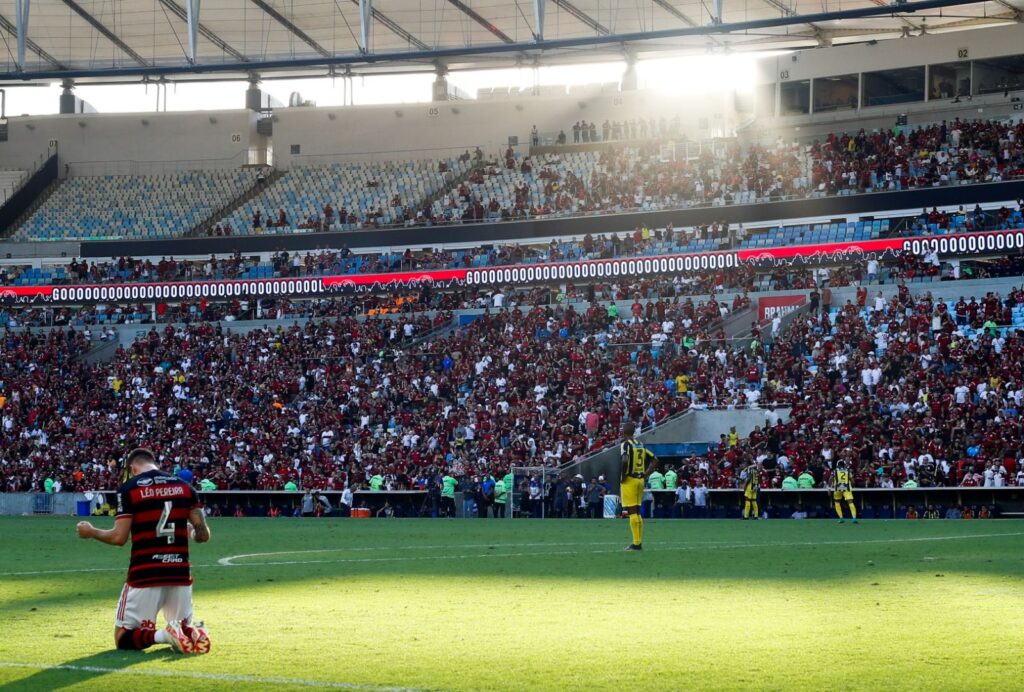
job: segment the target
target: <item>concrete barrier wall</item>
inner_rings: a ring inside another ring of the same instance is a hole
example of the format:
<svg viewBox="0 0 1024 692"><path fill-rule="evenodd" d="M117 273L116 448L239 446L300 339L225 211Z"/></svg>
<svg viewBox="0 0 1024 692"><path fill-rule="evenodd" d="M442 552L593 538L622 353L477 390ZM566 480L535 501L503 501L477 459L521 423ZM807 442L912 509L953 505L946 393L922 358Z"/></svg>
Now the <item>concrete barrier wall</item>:
<svg viewBox="0 0 1024 692"><path fill-rule="evenodd" d="M0 493L0 515L43 515L47 514L64 515L76 515L77 501L86 499L83 493Z"/></svg>

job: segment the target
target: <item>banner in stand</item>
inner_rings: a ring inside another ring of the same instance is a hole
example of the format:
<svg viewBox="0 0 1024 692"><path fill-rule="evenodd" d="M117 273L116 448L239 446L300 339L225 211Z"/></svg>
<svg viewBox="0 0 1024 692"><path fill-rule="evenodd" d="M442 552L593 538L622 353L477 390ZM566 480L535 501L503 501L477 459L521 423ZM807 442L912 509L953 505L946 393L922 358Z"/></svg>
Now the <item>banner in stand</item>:
<svg viewBox="0 0 1024 692"><path fill-rule="evenodd" d="M748 265L757 269L794 268L844 264L871 259L894 259L904 253L920 256L934 250L940 257L961 258L1024 251L1024 229L1000 231L771 247L734 250L488 267L273 279L71 285L0 286L0 304L35 304L72 305L106 303L171 303L226 300L291 299L417 291L428 285L438 289L497 286L556 284L718 272Z"/></svg>

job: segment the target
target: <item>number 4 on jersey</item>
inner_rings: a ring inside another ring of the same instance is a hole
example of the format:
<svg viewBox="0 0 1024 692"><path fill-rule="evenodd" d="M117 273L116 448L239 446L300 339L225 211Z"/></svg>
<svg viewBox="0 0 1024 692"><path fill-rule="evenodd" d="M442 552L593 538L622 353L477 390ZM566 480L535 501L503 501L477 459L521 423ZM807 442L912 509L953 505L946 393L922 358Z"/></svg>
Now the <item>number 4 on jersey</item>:
<svg viewBox="0 0 1024 692"><path fill-rule="evenodd" d="M175 537L175 524L172 522L168 522L172 508L172 501L166 501L161 515L156 526L156 535L166 537L168 545L174 543Z"/></svg>

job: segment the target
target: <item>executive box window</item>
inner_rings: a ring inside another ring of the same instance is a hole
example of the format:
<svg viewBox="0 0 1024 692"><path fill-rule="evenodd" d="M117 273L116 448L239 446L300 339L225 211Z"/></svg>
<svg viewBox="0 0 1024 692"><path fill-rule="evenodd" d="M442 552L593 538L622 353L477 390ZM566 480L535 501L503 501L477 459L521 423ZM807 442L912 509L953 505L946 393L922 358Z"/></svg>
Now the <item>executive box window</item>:
<svg viewBox="0 0 1024 692"><path fill-rule="evenodd" d="M864 73L862 85L862 105L866 107L924 101L925 73L925 66L913 67Z"/></svg>
<svg viewBox="0 0 1024 692"><path fill-rule="evenodd" d="M854 74L843 75L814 79L813 98L815 113L849 109L856 109L859 84L858 76Z"/></svg>
<svg viewBox="0 0 1024 692"><path fill-rule="evenodd" d="M807 114L810 110L810 80L800 80L802 81L784 82L780 84L780 115L790 115Z"/></svg>
<svg viewBox="0 0 1024 692"><path fill-rule="evenodd" d="M971 76L970 63L966 61L931 65L929 69L929 99L950 99L961 96L967 96L971 94Z"/></svg>
<svg viewBox="0 0 1024 692"><path fill-rule="evenodd" d="M1014 91L1024 89L1024 55L1012 56L979 60L974 61L974 80L978 94Z"/></svg>

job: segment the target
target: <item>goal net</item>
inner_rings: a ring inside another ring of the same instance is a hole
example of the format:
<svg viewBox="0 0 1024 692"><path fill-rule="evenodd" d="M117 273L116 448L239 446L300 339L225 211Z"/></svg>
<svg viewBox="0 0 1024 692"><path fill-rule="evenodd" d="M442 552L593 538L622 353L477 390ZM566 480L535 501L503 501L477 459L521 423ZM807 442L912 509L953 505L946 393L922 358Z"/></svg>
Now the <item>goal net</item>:
<svg viewBox="0 0 1024 692"><path fill-rule="evenodd" d="M536 466L514 466L509 470L513 477L513 488L507 489L511 510L506 512L506 518L543 518L551 516L555 485L558 477L558 469Z"/></svg>

